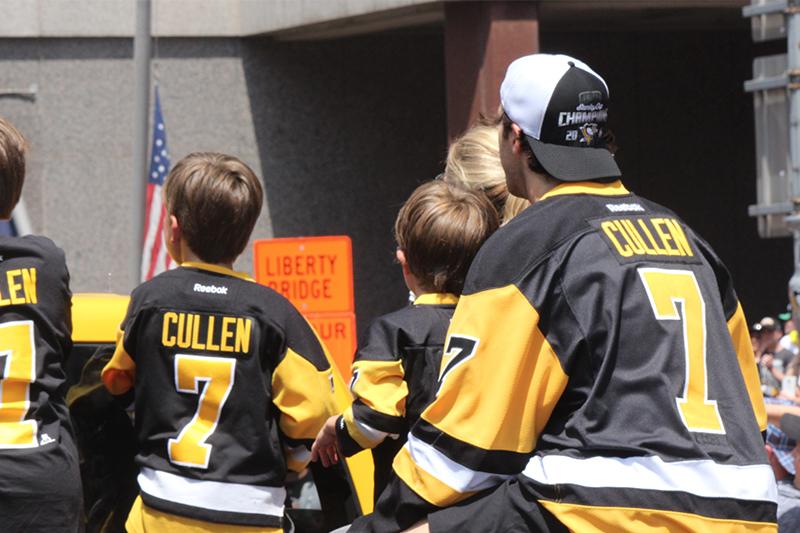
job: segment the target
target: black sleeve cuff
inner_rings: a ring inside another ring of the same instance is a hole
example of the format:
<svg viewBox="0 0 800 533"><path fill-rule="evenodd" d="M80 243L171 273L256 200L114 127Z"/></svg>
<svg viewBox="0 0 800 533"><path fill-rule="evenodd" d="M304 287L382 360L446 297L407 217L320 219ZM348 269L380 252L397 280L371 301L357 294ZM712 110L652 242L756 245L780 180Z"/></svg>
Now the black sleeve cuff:
<svg viewBox="0 0 800 533"><path fill-rule="evenodd" d="M341 452L347 457L354 455L364 449L351 437L347 429L343 416L339 416L335 424L337 437L340 445Z"/></svg>
<svg viewBox="0 0 800 533"><path fill-rule="evenodd" d="M370 408L358 398L352 405L354 418L359 420L380 431L390 434L404 435L409 430L405 418L401 417L391 416L381 413Z"/></svg>

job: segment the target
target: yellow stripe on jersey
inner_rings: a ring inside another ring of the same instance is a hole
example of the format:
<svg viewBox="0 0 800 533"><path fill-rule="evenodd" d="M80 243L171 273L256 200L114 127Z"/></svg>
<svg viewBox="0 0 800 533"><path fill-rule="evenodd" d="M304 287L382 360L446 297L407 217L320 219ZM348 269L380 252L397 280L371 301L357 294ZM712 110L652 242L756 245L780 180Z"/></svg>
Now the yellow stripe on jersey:
<svg viewBox="0 0 800 533"><path fill-rule="evenodd" d="M758 371L756 365L748 328L741 304L739 302L735 313L728 322L728 327L744 380L753 408L759 428L763 432L767 427L767 417Z"/></svg>
<svg viewBox="0 0 800 533"><path fill-rule="evenodd" d="M183 267L199 269L234 277L247 281L255 282L255 281L252 277L245 273L236 271L222 266L208 263L188 261L183 263L179 266Z"/></svg>
<svg viewBox="0 0 800 533"><path fill-rule="evenodd" d="M603 507L561 503L541 500L539 502L570 530L589 533L610 531L640 533L669 531L670 533L681 532L692 533L702 531L724 531L728 533L776 533L778 524L771 523L740 521L711 518L687 513L620 507Z"/></svg>
<svg viewBox="0 0 800 533"><path fill-rule="evenodd" d="M533 450L536 441L566 386L568 380L554 351L537 326L539 314L516 286L510 285L461 297L448 331L448 337L461 336L478 340L474 355L449 371L435 401L423 412L422 418L450 436L473 446L489 450L501 450L527 453ZM449 353L444 355L442 366L446 368ZM502 314L503 320L486 319Z"/></svg>
<svg viewBox="0 0 800 533"><path fill-rule="evenodd" d="M459 297L456 295L449 293L427 293L417 296L413 303L415 305L453 305L457 304Z"/></svg>
<svg viewBox="0 0 800 533"><path fill-rule="evenodd" d="M387 361L365 360L358 360L352 366L353 373L356 377L352 386L352 392L366 405L371 409L388 416L405 417L405 404L408 393L408 386L404 378L404 369L401 361L397 360Z"/></svg>
<svg viewBox="0 0 800 533"><path fill-rule="evenodd" d="M283 533L283 528L272 528L260 526L246 526L216 523L212 523L163 512L144 505L139 495L134 502L125 524L127 531L131 533L146 533L150 532L169 533L207 533L211 531L218 533Z"/></svg>
<svg viewBox="0 0 800 533"><path fill-rule="evenodd" d="M126 393L134 386L135 378L136 364L124 348L124 332L120 329L117 334L117 341L115 351L110 361L103 369L101 374L101 378L105 386L110 393L114 395L120 395Z"/></svg>
<svg viewBox="0 0 800 533"><path fill-rule="evenodd" d="M434 475L420 468L413 460L407 447L403 447L394 458L393 465L394 472L416 493L427 501L439 507L449 506L474 494L474 492L459 492L441 481Z"/></svg>
<svg viewBox="0 0 800 533"><path fill-rule="evenodd" d="M273 402L281 412L279 425L284 434L291 439L304 440L313 440L326 420L338 412L334 398L331 368L319 372L312 363L288 347L286 355L276 368L272 377Z"/></svg>
<svg viewBox="0 0 800 533"><path fill-rule="evenodd" d="M629 194L629 192L624 186L620 180L609 183L591 182L566 182L559 185L549 191L540 198L540 201L555 196L573 194L587 194L605 196L616 196Z"/></svg>

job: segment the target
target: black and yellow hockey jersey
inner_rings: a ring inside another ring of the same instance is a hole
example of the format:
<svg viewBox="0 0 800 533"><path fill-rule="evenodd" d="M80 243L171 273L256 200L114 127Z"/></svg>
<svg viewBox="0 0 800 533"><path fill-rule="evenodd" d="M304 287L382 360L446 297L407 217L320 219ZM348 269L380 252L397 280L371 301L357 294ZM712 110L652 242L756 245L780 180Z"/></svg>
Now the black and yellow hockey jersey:
<svg viewBox="0 0 800 533"><path fill-rule="evenodd" d="M66 378L63 366L71 348L71 294L64 252L46 237L20 237L0 237L0 496L0 528L4 531L77 531L82 513L81 488L76 447L65 399Z"/></svg>
<svg viewBox="0 0 800 533"><path fill-rule="evenodd" d="M671 211L627 191L619 181L612 183L566 183L558 186L488 239L474 261L448 333L437 399L425 410L393 465L399 477L382 496L374 516L356 524L353 530L389 531L409 526L432 511L509 480L520 484L572 531L775 531L776 489L759 430L766 429L766 416L745 320L726 269L708 245Z"/></svg>
<svg viewBox="0 0 800 533"><path fill-rule="evenodd" d="M430 293L416 297L413 305L379 317L370 325L356 354L352 368L353 376L350 387L355 399L337 423L337 433L344 455L349 456L366 448L372 448L375 466L375 478L374 493L376 497L382 492L390 476L392 460L405 441L408 430L434 397L446 334L458 299L455 295Z"/></svg>
<svg viewBox="0 0 800 533"><path fill-rule="evenodd" d="M114 357L103 371L103 381L113 394L123 394L135 385L135 422L140 448L136 459L141 468L138 479L144 504L157 510L207 522L280 528L285 498L284 481L287 468L300 471L310 459L310 446L326 419L336 413L331 371L320 342L308 323L284 297L241 274L220 267L196 263L186 263L135 288Z"/></svg>

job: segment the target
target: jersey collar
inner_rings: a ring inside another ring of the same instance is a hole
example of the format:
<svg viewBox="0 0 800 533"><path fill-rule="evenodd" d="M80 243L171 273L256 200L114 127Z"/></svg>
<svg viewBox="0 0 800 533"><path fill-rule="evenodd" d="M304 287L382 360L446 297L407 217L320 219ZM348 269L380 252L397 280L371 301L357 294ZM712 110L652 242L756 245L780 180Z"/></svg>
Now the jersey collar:
<svg viewBox="0 0 800 533"><path fill-rule="evenodd" d="M450 293L427 293L419 296L413 302L414 305L453 305L457 304L459 297Z"/></svg>
<svg viewBox="0 0 800 533"><path fill-rule="evenodd" d="M565 182L553 188L542 196L539 201L555 196L577 194L585 194L605 196L616 196L629 194L629 192L624 186L620 180L617 180L609 183L591 182Z"/></svg>
<svg viewBox="0 0 800 533"><path fill-rule="evenodd" d="M187 261L179 265L182 267L198 269L226 275L253 282L256 281L247 274L242 272L238 272L228 268L216 265L200 262Z"/></svg>

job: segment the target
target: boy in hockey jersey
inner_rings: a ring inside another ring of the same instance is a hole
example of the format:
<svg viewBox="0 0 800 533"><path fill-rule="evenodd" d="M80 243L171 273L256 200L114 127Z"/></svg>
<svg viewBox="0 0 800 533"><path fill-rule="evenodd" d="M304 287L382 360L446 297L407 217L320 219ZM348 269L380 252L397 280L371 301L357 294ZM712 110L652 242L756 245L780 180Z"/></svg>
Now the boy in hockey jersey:
<svg viewBox="0 0 800 533"><path fill-rule="evenodd" d="M326 419L335 412L330 369L321 344L306 321L288 301L269 288L256 284L248 275L231 270L234 260L244 250L261 208L263 192L258 178L248 166L234 157L213 153L193 153L178 163L167 177L164 194L168 218L163 236L171 257L181 266L140 285L133 292L113 358L102 372L103 383L115 396L135 389L135 422L139 440L140 492L126 523L129 532L162 531L209 531L240 532L282 531L286 494L283 486L287 468L300 471L309 459L308 447Z"/></svg>
<svg viewBox="0 0 800 533"><path fill-rule="evenodd" d="M0 509L0 529L5 532L57 532L72 533L82 529L82 494L77 453L72 428L64 398L65 384L64 362L71 350L71 296L68 273L63 251L47 238L36 236L0 236L0 372ZM0 118L0 219L8 221L20 197L25 176L25 139L13 125Z"/></svg>
<svg viewBox="0 0 800 533"><path fill-rule="evenodd" d="M401 209L395 222L395 235L398 246L396 254L407 286L416 296L413 305L377 318L370 326L355 358L351 388L356 400L342 415L328 420L312 448L312 460L320 459L326 467L338 461L338 452L350 456L366 448L372 448L375 466L375 499L380 494L388 481L394 456L405 443L408 430L435 395L446 332L471 262L481 245L499 226L498 214L486 196L440 181L432 181L417 188Z"/></svg>

